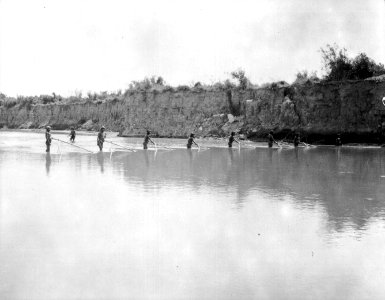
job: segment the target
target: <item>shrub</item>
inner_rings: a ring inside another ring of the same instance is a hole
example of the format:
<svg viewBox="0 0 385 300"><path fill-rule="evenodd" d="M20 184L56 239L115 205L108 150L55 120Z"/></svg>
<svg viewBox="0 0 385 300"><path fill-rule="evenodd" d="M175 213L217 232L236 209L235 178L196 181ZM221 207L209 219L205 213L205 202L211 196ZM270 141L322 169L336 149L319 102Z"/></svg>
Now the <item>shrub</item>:
<svg viewBox="0 0 385 300"><path fill-rule="evenodd" d="M14 98L7 98L3 100L3 106L8 109L13 107L17 104L17 100Z"/></svg>
<svg viewBox="0 0 385 300"><path fill-rule="evenodd" d="M56 99L52 96L48 95L41 95L39 96L41 103L46 104L53 103L55 100Z"/></svg>
<svg viewBox="0 0 385 300"><path fill-rule="evenodd" d="M231 89L235 88L235 84L233 83L228 79L227 78L224 82L224 87L227 89Z"/></svg>
<svg viewBox="0 0 385 300"><path fill-rule="evenodd" d="M181 85L177 87L176 90L179 91L189 91L190 89L190 87L186 85Z"/></svg>
<svg viewBox="0 0 385 300"><path fill-rule="evenodd" d="M296 74L296 78L293 83L294 84L303 84L308 83L319 82L320 80L317 75L316 72L313 72L309 74L308 71L304 70L305 71L299 72Z"/></svg>
<svg viewBox="0 0 385 300"><path fill-rule="evenodd" d="M163 78L161 77L152 76L151 78L146 77L142 80L138 81L132 81L129 85L129 90L148 90L152 89L163 90L164 85L165 87L165 82Z"/></svg>
<svg viewBox="0 0 385 300"><path fill-rule="evenodd" d="M19 96L18 98L17 96L17 101L20 108L26 107L29 111L32 107L32 105L34 105L36 103L34 98L33 97L29 97Z"/></svg>
<svg viewBox="0 0 385 300"><path fill-rule="evenodd" d="M241 89L245 89L247 88L249 84L249 80L245 75L245 71L240 69L240 70L235 71L231 72L231 77L237 80L238 80L238 85Z"/></svg>
<svg viewBox="0 0 385 300"><path fill-rule="evenodd" d="M93 93L89 91L88 93L87 91L87 96L89 100L96 100L97 98L97 94L95 93Z"/></svg>

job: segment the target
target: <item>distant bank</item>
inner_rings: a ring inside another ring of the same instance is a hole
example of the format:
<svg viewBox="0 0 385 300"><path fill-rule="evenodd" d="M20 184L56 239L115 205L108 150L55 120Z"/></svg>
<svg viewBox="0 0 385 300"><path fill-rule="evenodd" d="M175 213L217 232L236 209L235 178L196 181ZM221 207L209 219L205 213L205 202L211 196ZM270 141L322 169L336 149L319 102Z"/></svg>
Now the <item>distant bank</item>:
<svg viewBox="0 0 385 300"><path fill-rule="evenodd" d="M264 138L269 130L273 130L277 138L291 139L296 131L308 142L333 143L337 133L341 133L344 142L367 143L380 143L385 141L385 107L381 101L385 94L385 80L373 78L367 80L321 83L306 83L298 85L290 85L283 83L277 83L265 88L244 89L236 88L209 88L195 87L191 88L130 90L123 94L106 94L102 97L85 99L81 98L70 101L36 101L26 99L14 103L0 102L0 128L21 129L42 128L49 124L55 130L66 130L73 126L78 130L97 131L102 124L110 131L115 131L124 136L143 136L146 129L150 129L156 137L186 137L191 131L202 137L225 137L233 130L252 139Z"/></svg>

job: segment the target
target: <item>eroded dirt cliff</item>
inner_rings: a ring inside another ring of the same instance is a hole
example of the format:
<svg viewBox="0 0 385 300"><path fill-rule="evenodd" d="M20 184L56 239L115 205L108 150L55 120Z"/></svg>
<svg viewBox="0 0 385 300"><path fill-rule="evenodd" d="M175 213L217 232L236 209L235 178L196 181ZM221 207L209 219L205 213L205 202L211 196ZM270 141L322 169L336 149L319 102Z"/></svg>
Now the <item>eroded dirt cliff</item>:
<svg viewBox="0 0 385 300"><path fill-rule="evenodd" d="M119 131L122 135L131 136L143 135L145 129L151 129L155 135L167 137L186 137L191 131L203 136L223 136L232 131L237 131L251 137L264 137L269 130L274 130L277 135L285 136L297 130L311 139L327 139L338 133L342 133L350 139L372 140L376 136L379 124L383 122L385 128L385 107L381 101L385 94L385 81L366 80L356 81L310 84L243 90L218 90L188 89L181 91L133 91L101 101L84 100L80 103L60 103L25 105L17 104L11 107L0 105L0 126L11 128L40 128L49 124L55 129L67 129L72 126L78 129L96 130L103 124L110 130Z"/></svg>

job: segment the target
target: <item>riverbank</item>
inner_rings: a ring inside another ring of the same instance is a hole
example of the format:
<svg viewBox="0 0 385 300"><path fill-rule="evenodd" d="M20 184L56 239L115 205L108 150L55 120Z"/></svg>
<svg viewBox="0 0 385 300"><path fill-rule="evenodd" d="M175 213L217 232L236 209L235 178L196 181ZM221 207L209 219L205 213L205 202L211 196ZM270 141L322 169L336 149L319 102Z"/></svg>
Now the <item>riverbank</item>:
<svg viewBox="0 0 385 300"><path fill-rule="evenodd" d="M147 129L151 130L155 137L178 138L185 138L192 132L201 137L227 137L233 130L251 140L264 140L271 129L277 139L292 139L295 132L299 132L306 143L333 144L339 132L344 143L380 143L385 135L385 106L380 102L385 93L385 82L377 80L362 80L324 83L308 83L296 85L273 84L264 88L243 89L222 87L209 89L199 88L130 90L123 94L103 94L87 99L81 98L61 99L25 98L12 102L3 102L0 106L0 127L15 129L38 129L49 125L56 130L67 130L72 126L77 130L95 132L103 125L110 131L118 132L120 136L133 137L142 137Z"/></svg>

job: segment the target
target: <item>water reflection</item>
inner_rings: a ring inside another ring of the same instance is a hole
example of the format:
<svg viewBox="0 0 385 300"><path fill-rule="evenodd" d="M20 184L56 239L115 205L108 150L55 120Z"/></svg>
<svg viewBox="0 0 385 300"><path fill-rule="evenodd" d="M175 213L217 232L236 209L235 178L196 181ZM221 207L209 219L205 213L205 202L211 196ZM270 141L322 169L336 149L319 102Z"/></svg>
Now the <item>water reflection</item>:
<svg viewBox="0 0 385 300"><path fill-rule="evenodd" d="M275 149L271 148L269 148L268 151L268 160L271 164L273 161L273 154L275 153ZM259 151L261 150L256 150Z"/></svg>
<svg viewBox="0 0 385 300"><path fill-rule="evenodd" d="M104 152L101 152L101 151L97 153L96 156L98 164L99 164L101 173L104 173Z"/></svg>
<svg viewBox="0 0 385 300"><path fill-rule="evenodd" d="M149 152L147 151L142 151L143 154L146 167L148 169L150 165L149 156Z"/></svg>
<svg viewBox="0 0 385 300"><path fill-rule="evenodd" d="M191 169L193 161L193 153L192 151L194 150L190 149L187 149L186 152L188 156L189 165L190 169Z"/></svg>
<svg viewBox="0 0 385 300"><path fill-rule="evenodd" d="M236 192L235 202L237 206L248 199L248 195L256 189L260 189L274 197L281 197L281 195L292 195L294 200L304 208L314 208L316 203L320 204L326 211L329 219L330 227L335 230L342 230L346 224L354 223L357 229L362 229L369 218L377 216L384 211L384 203L382 195L385 191L384 185L379 184L380 175L385 173L380 153L372 151L352 151L348 149L314 149L310 150L298 149L280 151L269 149L248 150L242 151L240 157L236 159L232 150L228 149L211 149L210 151L196 152L187 149L163 152L153 163L151 173L143 172L150 164L148 152L128 154L123 160L112 160L113 170L122 174L128 180L132 177L151 183L160 183L164 186L184 186L188 185L197 190L204 185L215 189L220 193L231 190ZM185 167L185 158L186 154L189 162L189 168ZM138 155L144 156L144 166L142 160L138 159Z"/></svg>
<svg viewBox="0 0 385 300"><path fill-rule="evenodd" d="M108 154L64 153L61 159L51 153L55 168L51 168L51 157L36 153L0 151L0 266L0 298L8 299L95 298L148 298L179 299L187 296L193 299L209 298L230 299L240 295L252 299L302 299L304 294L313 299L338 299L337 294L356 299L383 299L385 295L382 280L385 265L383 228L384 224L385 160L383 150L323 149L294 149L290 150L252 149L239 151L223 148L204 151L191 150L119 152ZM372 274L369 282L366 274ZM24 184L15 185L16 180Z"/></svg>
<svg viewBox="0 0 385 300"><path fill-rule="evenodd" d="M234 160L234 158L233 149L231 148L228 149L229 157L229 165L232 165Z"/></svg>
<svg viewBox="0 0 385 300"><path fill-rule="evenodd" d="M152 163L151 172L146 172L150 167L150 153L145 151L129 154L120 160L114 157L111 162L113 171L123 175L129 182L131 177L143 182L148 186L155 184L180 187L188 185L197 190L204 186L209 186L221 193L230 191L235 192L234 203L239 208L244 201L251 201L248 197L254 190L262 190L275 198L279 198L283 195L291 195L296 202L304 208L314 209L318 203L327 213L330 230L340 231L354 223L354 229L363 230L367 222L374 217L383 216L384 208L383 194L385 190L380 176L385 173L382 152L378 151L364 150L359 151L347 149L304 149L282 150L265 149L249 150L242 151L239 157L235 158L234 151L227 149L213 149L209 151L179 150L160 152L157 157ZM187 168L184 160L187 154L189 164ZM144 160L137 157L143 156Z"/></svg>
<svg viewBox="0 0 385 300"><path fill-rule="evenodd" d="M320 148L307 150L303 149L283 150L262 149L252 150L242 150L240 154L235 155L234 150L228 149L213 149L206 151L189 150L185 149L170 151L158 151L157 157L153 151L139 151L135 153L119 152L115 153L108 162L111 166L111 170L117 175L122 176L131 184L142 184L147 187L158 186L183 188L188 187L198 190L204 187L209 187L218 193L235 193L233 199L235 207L242 207L242 203L252 200L248 196L257 190L268 194L274 199L280 199L284 195L290 195L303 209L313 209L317 206L323 208L327 215L330 230L342 231L347 226L360 230L364 229L367 222L372 218L384 217L384 206L385 178L381 177L385 172L384 156L382 151L363 150L359 151L347 149L324 149ZM72 154L70 163L76 168L92 167L92 158L86 155ZM103 153L97 153L96 157L101 173L105 173L105 159ZM51 157L48 153L45 163L47 176L50 173ZM89 160L84 164L82 160ZM186 155L188 163L186 166Z"/></svg>
<svg viewBox="0 0 385 300"><path fill-rule="evenodd" d="M51 159L51 155L50 153L46 153L46 162L45 166L46 168L46 172L47 176L49 175L50 171L51 163L52 163Z"/></svg>

